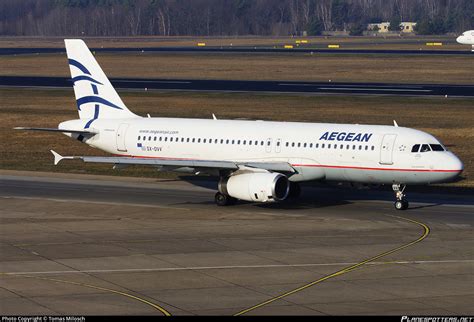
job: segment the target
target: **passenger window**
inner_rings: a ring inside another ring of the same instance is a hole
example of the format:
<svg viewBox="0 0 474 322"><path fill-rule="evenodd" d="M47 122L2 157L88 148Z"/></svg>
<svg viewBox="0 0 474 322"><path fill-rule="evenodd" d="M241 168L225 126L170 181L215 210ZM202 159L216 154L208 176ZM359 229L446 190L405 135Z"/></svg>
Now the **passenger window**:
<svg viewBox="0 0 474 322"><path fill-rule="evenodd" d="M138 136L138 140L142 139L141 138L141 136Z"/></svg>
<svg viewBox="0 0 474 322"><path fill-rule="evenodd" d="M319 143L316 143L315 147L318 148L319 148Z"/></svg>
<svg viewBox="0 0 474 322"><path fill-rule="evenodd" d="M149 135L148 140L151 141L151 136L150 137Z"/></svg>
<svg viewBox="0 0 474 322"><path fill-rule="evenodd" d="M417 144L413 146L411 152L415 152L415 153L419 151L420 146L421 145Z"/></svg>
<svg viewBox="0 0 474 322"><path fill-rule="evenodd" d="M206 139L204 137L203 142L204 143L206 143Z"/></svg>
<svg viewBox="0 0 474 322"><path fill-rule="evenodd" d="M195 143L195 138L192 138L192 143Z"/></svg>
<svg viewBox="0 0 474 322"><path fill-rule="evenodd" d="M340 149L343 149L344 147L342 143L340 146Z"/></svg>
<svg viewBox="0 0 474 322"><path fill-rule="evenodd" d="M298 142L297 147L300 147L301 145L301 143L299 143Z"/></svg>
<svg viewBox="0 0 474 322"><path fill-rule="evenodd" d="M261 146L265 145L264 144L264 141L261 141Z"/></svg>
<svg viewBox="0 0 474 322"><path fill-rule="evenodd" d="M374 151L375 147L373 146L372 145L371 150Z"/></svg>
<svg viewBox="0 0 474 322"><path fill-rule="evenodd" d="M278 140L276 145L279 147L280 145L280 140L279 142Z"/></svg>
<svg viewBox="0 0 474 322"><path fill-rule="evenodd" d="M313 143L310 143L309 147L312 148L313 147Z"/></svg>
<svg viewBox="0 0 474 322"><path fill-rule="evenodd" d="M362 146L360 144L359 146L359 150L362 150Z"/></svg>
<svg viewBox="0 0 474 322"><path fill-rule="evenodd" d="M332 148L331 147L331 144L328 144L328 149Z"/></svg>
<svg viewBox="0 0 474 322"><path fill-rule="evenodd" d="M353 144L352 149L355 150L356 148L355 144L354 146Z"/></svg>
<svg viewBox="0 0 474 322"><path fill-rule="evenodd" d="M229 139L227 139L226 142L226 144L229 144Z"/></svg>
<svg viewBox="0 0 474 322"><path fill-rule="evenodd" d="M198 138L197 142L200 143L201 142L201 138Z"/></svg>
<svg viewBox="0 0 474 322"><path fill-rule="evenodd" d="M303 146L305 149L307 147L307 143L304 143Z"/></svg>
<svg viewBox="0 0 474 322"><path fill-rule="evenodd" d="M350 145L346 145L346 149L349 150L350 149Z"/></svg>
<svg viewBox="0 0 474 322"><path fill-rule="evenodd" d="M325 144L323 142L322 147L323 148L325 148Z"/></svg>
<svg viewBox="0 0 474 322"><path fill-rule="evenodd" d="M239 141L238 139L237 144L240 145L240 140Z"/></svg>
<svg viewBox="0 0 474 322"><path fill-rule="evenodd" d="M368 150L368 146L365 146L365 150L367 151Z"/></svg>
<svg viewBox="0 0 474 322"><path fill-rule="evenodd" d="M167 142L168 137L165 137L164 141Z"/></svg>
<svg viewBox="0 0 474 322"><path fill-rule="evenodd" d="M231 142L232 146L235 142L235 140L232 140Z"/></svg>
<svg viewBox="0 0 474 322"><path fill-rule="evenodd" d="M249 141L249 145L252 145L252 141L250 139Z"/></svg>
<svg viewBox="0 0 474 322"><path fill-rule="evenodd" d="M293 141L292 143L292 147L295 147L295 143Z"/></svg>
<svg viewBox="0 0 474 322"><path fill-rule="evenodd" d="M288 147L289 146L289 142L286 142L285 146Z"/></svg>
<svg viewBox="0 0 474 322"><path fill-rule="evenodd" d="M423 144L421 147L420 152L427 152L431 151L431 150L428 144Z"/></svg>

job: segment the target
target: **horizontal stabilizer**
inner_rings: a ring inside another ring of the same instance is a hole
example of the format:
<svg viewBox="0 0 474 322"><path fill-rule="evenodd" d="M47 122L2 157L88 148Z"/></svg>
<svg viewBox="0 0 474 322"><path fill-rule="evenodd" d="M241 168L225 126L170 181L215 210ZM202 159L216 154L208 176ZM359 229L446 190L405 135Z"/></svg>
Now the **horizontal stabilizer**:
<svg viewBox="0 0 474 322"><path fill-rule="evenodd" d="M72 130L53 128L42 128L24 127L16 127L13 129L18 130L23 130L40 131L53 132L68 133L77 134L88 135L92 135L97 134L96 132L83 130Z"/></svg>

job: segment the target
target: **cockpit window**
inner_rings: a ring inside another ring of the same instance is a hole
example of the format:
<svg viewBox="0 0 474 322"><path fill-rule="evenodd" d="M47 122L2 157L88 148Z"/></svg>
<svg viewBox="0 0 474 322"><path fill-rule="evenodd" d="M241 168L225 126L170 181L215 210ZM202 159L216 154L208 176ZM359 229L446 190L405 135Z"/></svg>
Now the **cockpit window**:
<svg viewBox="0 0 474 322"><path fill-rule="evenodd" d="M442 145L438 144L430 144L430 146L433 152L434 151L445 151L445 150Z"/></svg>
<svg viewBox="0 0 474 322"><path fill-rule="evenodd" d="M413 146L411 152L415 152L415 153L419 151L420 145L421 144L417 144Z"/></svg>
<svg viewBox="0 0 474 322"><path fill-rule="evenodd" d="M421 147L420 152L427 152L431 151L430 146L427 144L423 144Z"/></svg>

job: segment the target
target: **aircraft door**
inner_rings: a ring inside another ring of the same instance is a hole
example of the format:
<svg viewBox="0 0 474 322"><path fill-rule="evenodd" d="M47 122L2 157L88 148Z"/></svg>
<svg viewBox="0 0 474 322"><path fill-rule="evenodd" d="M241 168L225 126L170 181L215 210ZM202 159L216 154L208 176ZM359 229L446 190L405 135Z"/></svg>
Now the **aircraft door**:
<svg viewBox="0 0 474 322"><path fill-rule="evenodd" d="M276 140L275 151L276 153L280 153L281 149L282 139L281 140L280 138Z"/></svg>
<svg viewBox="0 0 474 322"><path fill-rule="evenodd" d="M267 153L270 153L272 149L272 139L270 138L268 138L265 143L265 148Z"/></svg>
<svg viewBox="0 0 474 322"><path fill-rule="evenodd" d="M126 144L126 132L129 126L129 124L125 123L123 123L119 125L116 136L116 140L117 150L120 151L125 152L127 151Z"/></svg>
<svg viewBox="0 0 474 322"><path fill-rule="evenodd" d="M380 154L380 159L379 163L381 164L385 164L389 165L393 164L393 150L395 143L395 142L397 135L395 134L385 134L383 138L381 145Z"/></svg>

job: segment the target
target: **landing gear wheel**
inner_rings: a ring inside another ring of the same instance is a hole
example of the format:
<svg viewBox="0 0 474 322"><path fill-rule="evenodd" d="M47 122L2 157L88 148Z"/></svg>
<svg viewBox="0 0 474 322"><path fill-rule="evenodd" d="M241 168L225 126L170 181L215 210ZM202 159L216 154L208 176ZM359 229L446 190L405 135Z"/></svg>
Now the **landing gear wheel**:
<svg viewBox="0 0 474 322"><path fill-rule="evenodd" d="M216 205L221 206L226 206L230 205L235 204L236 200L236 199L231 197L231 196L226 195L219 192L218 191L215 195L215 201Z"/></svg>
<svg viewBox="0 0 474 322"><path fill-rule="evenodd" d="M408 209L409 205L409 203L406 198L406 196L404 193L406 186L401 184L393 184L392 187L393 191L395 192L396 200L394 204L396 210L404 210Z"/></svg>
<svg viewBox="0 0 474 322"><path fill-rule="evenodd" d="M288 197L290 199L294 199L298 198L301 194L301 188L299 183L294 182L290 182Z"/></svg>
<svg viewBox="0 0 474 322"><path fill-rule="evenodd" d="M397 200L394 204L395 208L398 210L406 210L409 206L409 204L407 200Z"/></svg>

